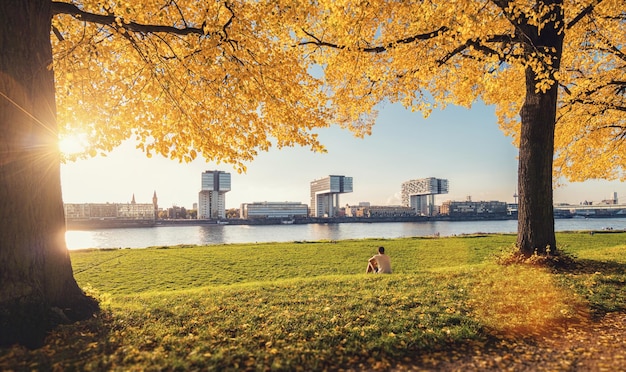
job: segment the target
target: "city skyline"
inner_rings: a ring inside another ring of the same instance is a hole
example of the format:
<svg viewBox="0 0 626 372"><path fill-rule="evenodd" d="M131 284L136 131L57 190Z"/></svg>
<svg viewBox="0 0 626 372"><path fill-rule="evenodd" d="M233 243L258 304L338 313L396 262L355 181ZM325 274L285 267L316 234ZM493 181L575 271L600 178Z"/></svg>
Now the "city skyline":
<svg viewBox="0 0 626 372"><path fill-rule="evenodd" d="M246 164L248 171L240 175L232 166L198 159L191 163L182 163L157 156L148 158L129 140L106 157L97 157L62 165L61 171L64 203L128 202L134 194L138 202L149 202L155 190L159 199L159 206L165 208L175 205L190 208L196 203L201 188L199 175L206 170L216 170L232 173L232 188L226 198L226 209L239 208L241 203L268 202L295 202L310 203L309 186L312 180L336 174L352 177L354 181L354 192L340 196L341 205L369 202L373 205L401 205L401 184L407 180L434 177L449 180L449 193L435 197L437 205L446 200L464 200L469 196L474 200L493 200L513 202L517 186L517 150L510 137L505 137L497 125L493 107L477 104L471 109L450 107L442 111L436 110L425 120L420 113L412 113L398 105L388 105L380 108L379 116L370 136L360 139L353 136L351 132L335 127L318 130L320 141L327 147L328 153L314 153L304 147L273 149L268 152L260 152L255 160ZM612 198L614 192L626 196L626 187L622 182L597 180L580 183L570 183L555 189L554 202L576 204L585 201L596 202Z"/></svg>

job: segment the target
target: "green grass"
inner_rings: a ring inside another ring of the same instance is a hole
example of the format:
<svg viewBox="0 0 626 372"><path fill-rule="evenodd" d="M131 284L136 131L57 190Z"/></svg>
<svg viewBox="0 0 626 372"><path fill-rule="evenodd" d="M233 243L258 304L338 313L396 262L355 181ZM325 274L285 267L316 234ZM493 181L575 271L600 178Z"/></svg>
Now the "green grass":
<svg viewBox="0 0 626 372"><path fill-rule="evenodd" d="M434 270L481 264L500 247L513 245L515 237L511 235L496 235L487 237L448 238L444 239L415 238L391 240L355 240L335 242L275 243L209 246L203 247L167 247L144 249L92 250L72 252L72 259L76 279L83 284L94 284L98 291L114 294L123 294L156 291L165 291L197 288L203 286L220 286L241 283L273 281L294 278L308 278L332 275L352 275L364 273L368 258L375 254L378 246L383 245L392 258L394 272L404 274L420 273L426 270Z"/></svg>
<svg viewBox="0 0 626 372"><path fill-rule="evenodd" d="M560 246L581 264L573 269L558 272L528 265L500 266L495 264L494 256L512 248L515 235L495 235L440 238L375 239L326 242L227 245L200 247L166 247L143 249L91 250L71 252L75 276L80 285L100 299L103 312L94 320L62 327L53 332L42 349L30 351L17 347L0 351L0 369L127 370L267 370L384 369L399 363L416 363L425 354L493 337L524 337L585 316L626 310L626 242L624 233L601 234L561 233L556 236ZM364 275L366 261L381 244L392 258L394 275Z"/></svg>

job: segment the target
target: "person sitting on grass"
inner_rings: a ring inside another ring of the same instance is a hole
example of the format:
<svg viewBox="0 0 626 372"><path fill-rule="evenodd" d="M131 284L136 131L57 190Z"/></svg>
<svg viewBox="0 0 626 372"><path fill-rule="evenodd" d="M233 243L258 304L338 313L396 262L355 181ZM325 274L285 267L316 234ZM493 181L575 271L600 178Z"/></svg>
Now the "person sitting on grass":
<svg viewBox="0 0 626 372"><path fill-rule="evenodd" d="M365 273L385 273L389 274L392 273L390 257L384 253L384 247L380 246L378 249L378 254L371 257L368 261L368 265Z"/></svg>

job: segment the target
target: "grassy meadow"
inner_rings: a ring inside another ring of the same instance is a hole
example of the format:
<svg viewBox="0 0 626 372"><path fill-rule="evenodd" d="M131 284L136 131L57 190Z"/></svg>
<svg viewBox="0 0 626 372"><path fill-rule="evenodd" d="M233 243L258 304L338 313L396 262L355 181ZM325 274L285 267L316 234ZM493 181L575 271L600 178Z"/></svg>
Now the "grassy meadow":
<svg viewBox="0 0 626 372"><path fill-rule="evenodd" d="M515 235L482 235L442 238L367 239L363 240L197 246L156 247L145 249L82 250L71 252L75 276L82 288L99 299L103 311L93 320L61 327L51 333L44 348L30 351L20 347L0 350L0 370L305 370L387 370L402 364L427 368L438 351L483 344L489 340L528 337L608 312L626 311L626 233L557 233L557 240L565 253L576 258L576 266L558 270L530 265L500 265L494 257L510 252L515 241ZM364 275L367 260L381 244L391 257L394 275Z"/></svg>

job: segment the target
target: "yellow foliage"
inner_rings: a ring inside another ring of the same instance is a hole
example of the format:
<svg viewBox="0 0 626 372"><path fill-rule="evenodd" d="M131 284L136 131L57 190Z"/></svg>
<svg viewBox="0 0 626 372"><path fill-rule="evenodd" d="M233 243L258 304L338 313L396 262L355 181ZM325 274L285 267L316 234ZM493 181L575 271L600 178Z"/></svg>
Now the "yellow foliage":
<svg viewBox="0 0 626 372"><path fill-rule="evenodd" d="M80 1L81 14L61 12L54 17L52 38L61 132L85 132L94 148L107 152L126 138L135 137L148 155L157 153L188 162L201 155L208 159L233 163L244 169L243 163L273 146L307 146L316 151L324 151L313 131L333 123L352 130L359 137L370 133L380 102L397 102L426 116L434 109L452 104L469 107L478 99L495 106L502 130L518 144L520 129L519 111L525 99L529 73L535 78L530 86L537 92L545 92L557 85L561 93L555 143L555 172L572 180L624 177L624 93L616 93L614 81L626 81L625 41L624 0L575 0L550 4L539 1L418 1L302 0L203 2L184 0L173 2L150 0L134 1ZM564 37L564 46L530 43L525 38L531 33L540 34L555 26Z"/></svg>
<svg viewBox="0 0 626 372"><path fill-rule="evenodd" d="M519 112L528 91L544 93L556 86L559 90L559 120L556 130L555 150L557 175L577 181L598 177L608 178L625 177L624 138L626 133L625 112L626 60L623 49L625 41L624 0L551 2L515 0L505 2L457 0L442 2L332 1L313 2L301 0L294 7L293 18L283 20L292 23L294 42L309 48L310 57L324 67L326 82L333 90L332 103L339 107L336 113L347 121L364 118L358 114L371 116L377 103L388 100L427 114L434 108L453 104L468 107L478 99L495 106L502 130L519 144L520 123ZM543 44L540 38L552 26L564 37L563 47L557 42Z"/></svg>
<svg viewBox="0 0 626 372"><path fill-rule="evenodd" d="M208 159L233 163L241 170L246 168L241 162L251 160L259 151L274 146L305 145L316 151L324 151L312 129L328 126L332 121L326 105L327 96L320 80L311 75L301 56L290 51L277 37L282 31L278 22L268 21L264 4L241 2L208 2L202 5L195 1L178 1L164 5L162 1L145 1L136 2L98 1L82 1L81 10L106 18L90 18L84 13L78 19L71 14L60 14L52 20L56 33L51 34L55 56L54 66L57 88L58 118L61 135L79 130L86 135L91 146L105 153L127 138L134 137L148 156L157 153L187 162L201 155ZM148 27L153 25L164 26L163 32ZM369 129L350 125L358 133ZM178 34L175 30L190 30L190 34Z"/></svg>
<svg viewBox="0 0 626 372"><path fill-rule="evenodd" d="M555 149L556 147L555 172L575 182L593 178L616 179L626 180L626 114L626 58L624 48L626 44L626 25L624 11L626 5L625 1L610 1L602 3L597 12L577 24L566 40L567 46L564 51L564 61L568 67L567 71L560 75L562 85L566 87L561 97L560 110L556 128Z"/></svg>

